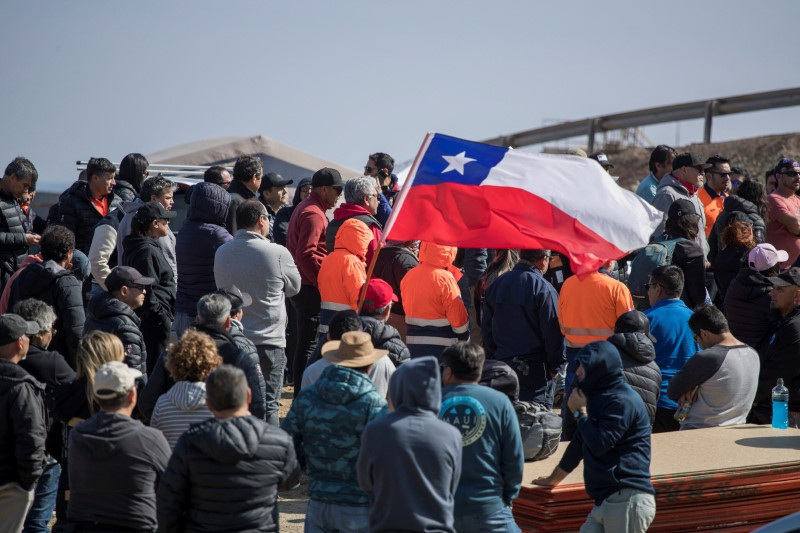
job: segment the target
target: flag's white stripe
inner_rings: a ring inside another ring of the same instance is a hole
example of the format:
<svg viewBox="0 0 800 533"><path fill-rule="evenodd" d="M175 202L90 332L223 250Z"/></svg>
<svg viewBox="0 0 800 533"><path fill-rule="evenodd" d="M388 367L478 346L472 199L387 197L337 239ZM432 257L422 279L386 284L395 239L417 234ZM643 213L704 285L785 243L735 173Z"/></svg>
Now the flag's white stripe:
<svg viewBox="0 0 800 533"><path fill-rule="evenodd" d="M648 242L650 236L662 220L663 214L635 194L618 186L596 161L581 157L544 154L530 154L509 150L499 164L492 169L481 185L513 187L525 190L545 200L579 221L584 225L621 250L626 251L641 247Z"/></svg>

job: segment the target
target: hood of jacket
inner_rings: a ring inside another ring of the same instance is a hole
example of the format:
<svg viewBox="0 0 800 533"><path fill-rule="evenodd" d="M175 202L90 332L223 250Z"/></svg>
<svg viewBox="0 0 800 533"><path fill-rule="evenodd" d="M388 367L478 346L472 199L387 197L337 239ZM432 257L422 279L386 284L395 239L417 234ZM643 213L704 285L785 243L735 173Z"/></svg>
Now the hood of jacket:
<svg viewBox="0 0 800 533"><path fill-rule="evenodd" d="M31 264L20 273L18 280L20 287L24 287L25 294L32 296L38 295L48 291L57 280L65 276L73 275L71 271L65 269L52 260L44 262L35 262Z"/></svg>
<svg viewBox="0 0 800 533"><path fill-rule="evenodd" d="M333 215L334 220L341 220L360 215L366 215L371 217L375 216L365 208L356 204L348 203L342 203L339 207L334 210Z"/></svg>
<svg viewBox="0 0 800 533"><path fill-rule="evenodd" d="M752 202L736 195L731 195L726 197L723 205L724 211L735 212L743 212L747 214L759 215L757 208Z"/></svg>
<svg viewBox="0 0 800 533"><path fill-rule="evenodd" d="M388 393L395 410L400 410L419 413L430 412L438 415L441 404L441 381L438 358L431 356L426 356L410 360L398 367L390 381Z"/></svg>
<svg viewBox="0 0 800 533"><path fill-rule="evenodd" d="M577 356L577 360L584 369L585 377L579 384L580 389L584 391L587 396L601 394L624 383L623 366L619 353L613 344L607 341L597 341L589 344L580 350Z"/></svg>
<svg viewBox="0 0 800 533"><path fill-rule="evenodd" d="M311 184L312 180L308 177L300 180L296 187L292 202L292 206L296 206L300 203L301 199L300 200L301 189L305 186Z"/></svg>
<svg viewBox="0 0 800 533"><path fill-rule="evenodd" d="M217 225L224 226L231 198L228 192L218 184L202 182L193 186L193 190L190 201L190 220L200 221Z"/></svg>
<svg viewBox="0 0 800 533"><path fill-rule="evenodd" d="M735 278L736 283L732 283L728 289L732 296L740 300L752 300L771 292L772 288L771 282L763 275L759 272L746 267L740 269Z"/></svg>
<svg viewBox="0 0 800 533"><path fill-rule="evenodd" d="M645 364L654 360L656 355L654 344L644 333L638 332L632 333L616 333L609 337L608 341L615 346L622 353L632 360L639 363Z"/></svg>
<svg viewBox="0 0 800 533"><path fill-rule="evenodd" d="M117 177L115 185L113 189L114 194L122 200L129 201L139 196L139 192L134 186L134 185Z"/></svg>
<svg viewBox="0 0 800 533"><path fill-rule="evenodd" d="M366 259L366 254L369 244L373 239L373 234L367 225L360 221L355 219L349 219L344 222L336 233L334 249L344 249L365 261Z"/></svg>
<svg viewBox="0 0 800 533"><path fill-rule="evenodd" d="M401 341L399 333L397 329L373 317L363 316L359 316L363 330L371 335L373 346L377 347L382 346L393 339Z"/></svg>
<svg viewBox="0 0 800 533"><path fill-rule="evenodd" d="M374 385L367 374L348 368L336 365L329 365L323 372L315 385L316 394L325 402L336 405L345 405L351 403L374 389Z"/></svg>
<svg viewBox="0 0 800 533"><path fill-rule="evenodd" d="M688 189L678 180L670 173L663 176L658 185L657 189L661 189L667 187L672 187L678 189L681 193L687 197L691 196L690 195Z"/></svg>
<svg viewBox="0 0 800 533"><path fill-rule="evenodd" d="M104 321L112 317L123 315L131 319L135 324L140 325L140 320L131 307L115 297L112 293L104 291L91 298L87 307L88 316L100 321Z"/></svg>
<svg viewBox="0 0 800 533"><path fill-rule="evenodd" d="M13 363L9 361L0 359L0 394L4 394L11 388L23 383L28 383L41 390L44 390L44 385L39 382L30 374L17 364Z"/></svg>
<svg viewBox="0 0 800 533"><path fill-rule="evenodd" d="M125 415L101 411L75 427L73 431L74 436L70 444L87 450L87 455L99 459L106 459L118 453L122 443L131 438L141 430L142 424Z"/></svg>
<svg viewBox="0 0 800 533"><path fill-rule="evenodd" d="M180 411L193 411L201 408L205 406L206 392L205 382L177 381L169 390L166 394L169 401Z"/></svg>
<svg viewBox="0 0 800 533"><path fill-rule="evenodd" d="M266 432L275 431L275 429L253 416L246 416L224 419L217 419L213 418L193 426L188 430L192 435L191 444L206 455L223 464L232 464L253 458L256 454Z"/></svg>
<svg viewBox="0 0 800 533"><path fill-rule="evenodd" d="M457 247L440 245L428 242L423 242L420 244L419 257L419 262L441 268L446 268L452 265L457 253Z"/></svg>
<svg viewBox="0 0 800 533"><path fill-rule="evenodd" d="M122 211L127 214L129 213L133 213L138 210L138 208L142 206L145 202L140 198L138 197L133 200L128 202L124 202L121 206Z"/></svg>

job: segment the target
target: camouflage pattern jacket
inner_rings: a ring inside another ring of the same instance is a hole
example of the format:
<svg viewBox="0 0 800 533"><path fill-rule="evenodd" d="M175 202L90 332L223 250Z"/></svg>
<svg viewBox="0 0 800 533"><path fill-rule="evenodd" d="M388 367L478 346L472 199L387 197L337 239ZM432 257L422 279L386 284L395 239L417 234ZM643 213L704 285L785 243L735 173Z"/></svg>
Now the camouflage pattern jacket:
<svg viewBox="0 0 800 533"><path fill-rule="evenodd" d="M343 505L368 506L370 502L369 496L359 488L356 475L356 462L360 451L361 435L367 423L388 413L388 403L376 390L366 374L337 365L332 365L324 370L319 380L308 388L304 388L294 402L281 427L293 437L299 461L310 477L309 495L312 500Z"/></svg>

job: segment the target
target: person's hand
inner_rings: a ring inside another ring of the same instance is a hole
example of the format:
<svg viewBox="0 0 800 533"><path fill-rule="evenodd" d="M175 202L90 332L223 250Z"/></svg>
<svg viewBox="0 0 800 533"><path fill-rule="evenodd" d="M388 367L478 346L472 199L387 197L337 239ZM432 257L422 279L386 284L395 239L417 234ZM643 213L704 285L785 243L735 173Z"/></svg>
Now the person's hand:
<svg viewBox="0 0 800 533"><path fill-rule="evenodd" d="M692 390L688 391L681 395L678 399L678 404L682 406L686 401L693 403L697 398L697 392L699 387L695 386Z"/></svg>
<svg viewBox="0 0 800 533"><path fill-rule="evenodd" d="M552 475L550 476L545 476L537 478L532 481L532 484L536 485L545 486L555 486L559 483L552 479Z"/></svg>
<svg viewBox="0 0 800 533"><path fill-rule="evenodd" d="M26 240L26 244L27 246L31 246L39 244L41 239L41 236L37 234L31 233L26 233L25 236Z"/></svg>
<svg viewBox="0 0 800 533"><path fill-rule="evenodd" d="M571 412L573 412L579 409L586 407L586 398L584 394L581 390L576 387L572 391L568 399L567 405Z"/></svg>

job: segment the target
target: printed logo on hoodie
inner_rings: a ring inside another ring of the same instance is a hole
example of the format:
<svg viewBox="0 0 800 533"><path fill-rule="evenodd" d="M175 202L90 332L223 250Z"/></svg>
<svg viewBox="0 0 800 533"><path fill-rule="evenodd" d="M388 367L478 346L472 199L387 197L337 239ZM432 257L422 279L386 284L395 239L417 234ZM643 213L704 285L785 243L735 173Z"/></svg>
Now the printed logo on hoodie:
<svg viewBox="0 0 800 533"><path fill-rule="evenodd" d="M463 446L465 447L479 440L482 436L485 430L487 422L486 412L482 404L474 398L470 396L451 396L442 402L439 418L455 427L461 432Z"/></svg>

